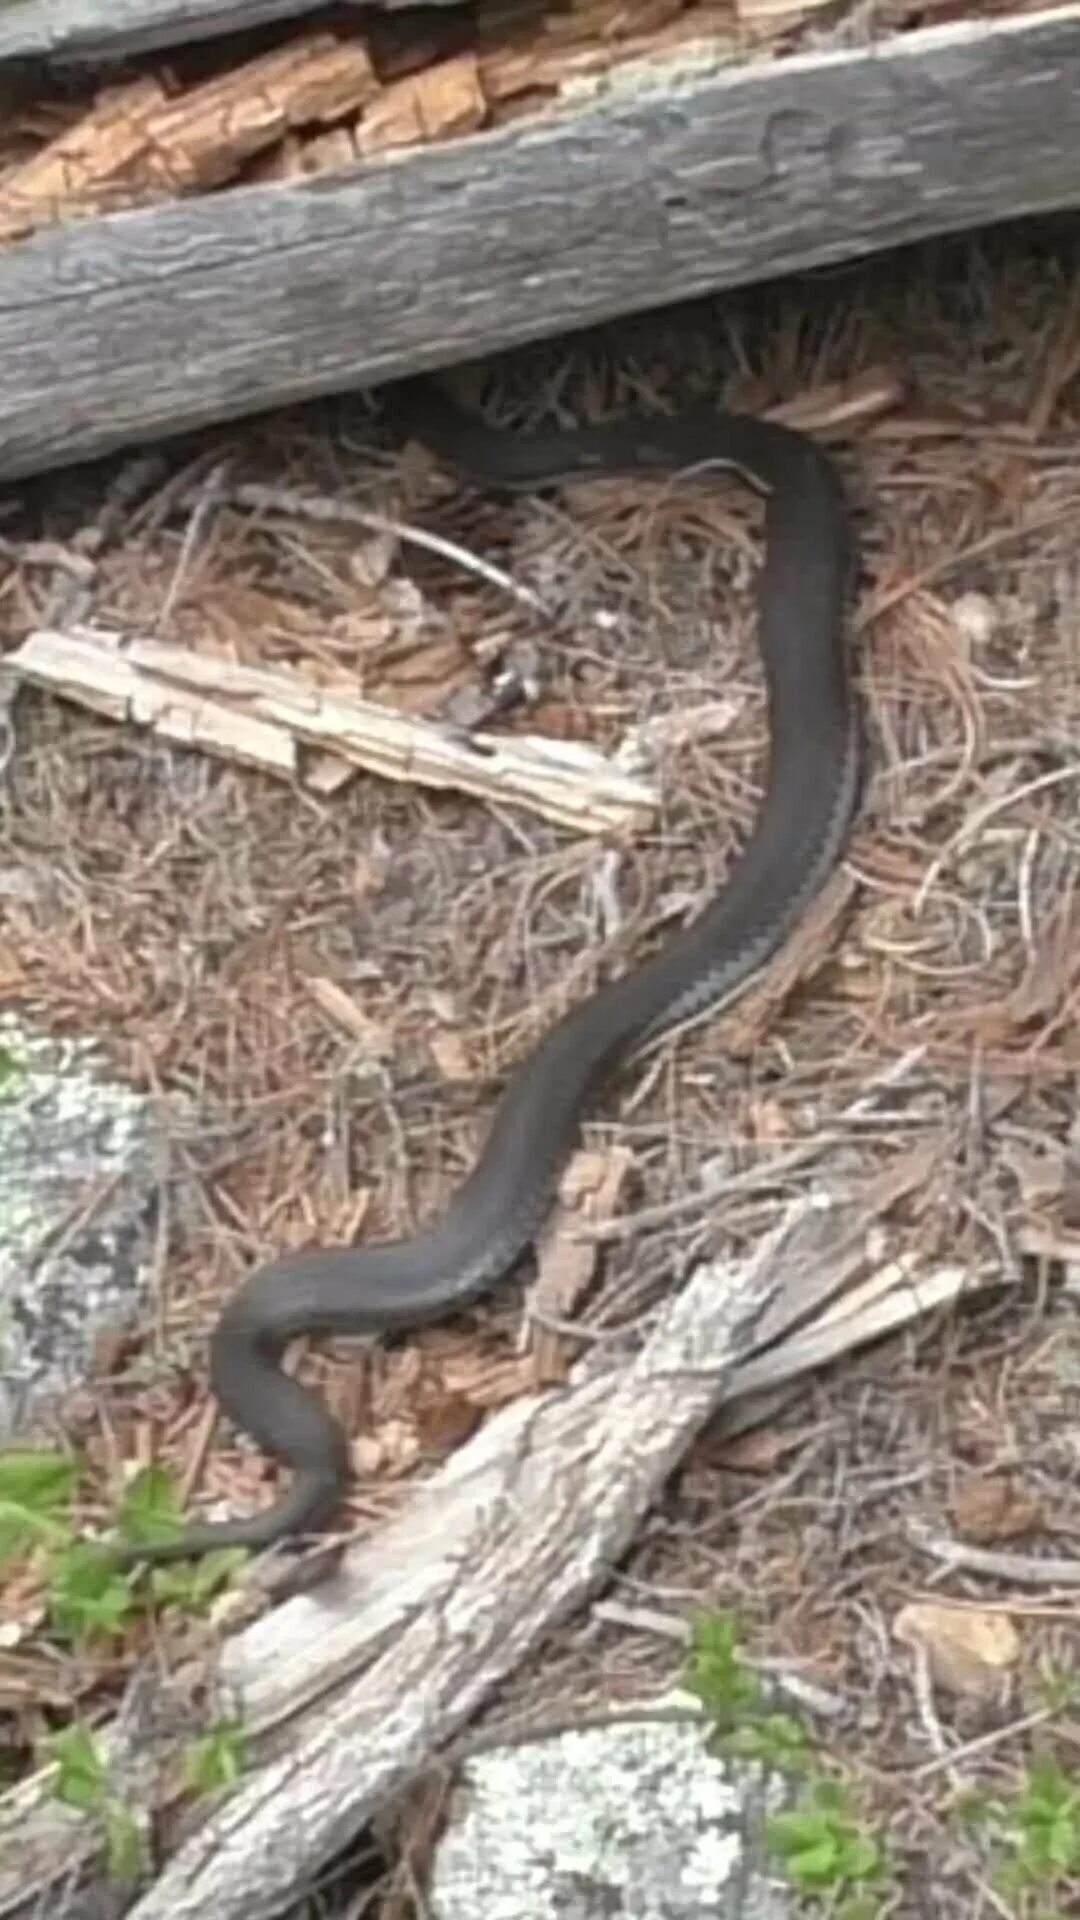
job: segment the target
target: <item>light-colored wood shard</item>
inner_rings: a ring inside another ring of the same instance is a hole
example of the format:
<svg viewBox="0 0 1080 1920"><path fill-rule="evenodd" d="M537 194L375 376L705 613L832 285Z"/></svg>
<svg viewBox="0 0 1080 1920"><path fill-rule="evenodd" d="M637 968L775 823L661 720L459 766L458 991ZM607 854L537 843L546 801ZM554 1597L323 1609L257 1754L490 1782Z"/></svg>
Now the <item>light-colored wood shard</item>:
<svg viewBox="0 0 1080 1920"><path fill-rule="evenodd" d="M646 780L624 771L598 750L582 743L527 735L462 734L436 722L350 697L347 691L313 686L289 672L246 665L153 639L76 628L35 630L5 662L8 670L74 703L181 743L292 778L304 778L303 748L316 749L323 789L328 752L345 765L390 779L522 806L583 834L635 833L655 815L658 794Z"/></svg>

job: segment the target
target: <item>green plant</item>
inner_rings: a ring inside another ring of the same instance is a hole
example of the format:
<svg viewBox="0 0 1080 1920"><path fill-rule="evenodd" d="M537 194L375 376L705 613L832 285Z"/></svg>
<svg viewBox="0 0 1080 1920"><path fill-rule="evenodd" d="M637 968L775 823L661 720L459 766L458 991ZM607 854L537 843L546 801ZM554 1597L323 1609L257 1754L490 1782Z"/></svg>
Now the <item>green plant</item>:
<svg viewBox="0 0 1080 1920"><path fill-rule="evenodd" d="M698 1617L692 1624L690 1649L683 1672L684 1685L699 1699L710 1721L709 1750L761 1763L770 1771L803 1781L796 1804L766 1820L764 1840L782 1866L790 1884L819 1909L840 1920L876 1920L888 1898L893 1878L883 1844L872 1835L849 1804L846 1788L825 1771L799 1718L769 1709L762 1680L746 1662L735 1618L724 1611Z"/></svg>
<svg viewBox="0 0 1080 1920"><path fill-rule="evenodd" d="M89 1542L69 1541L51 1557L49 1584L49 1616L54 1629L64 1637L80 1643L101 1634L114 1634L120 1631L135 1610L136 1602L129 1580L118 1570L107 1548Z"/></svg>
<svg viewBox="0 0 1080 1920"><path fill-rule="evenodd" d="M803 1773L811 1757L805 1727L795 1715L768 1710L761 1678L748 1664L740 1644L737 1623L729 1612L701 1616L692 1624L690 1653L684 1670L684 1684L700 1700L712 1724L709 1739L710 1750L746 1760L756 1760L775 1771L788 1774Z"/></svg>
<svg viewBox="0 0 1080 1920"><path fill-rule="evenodd" d="M0 1454L0 1568L38 1546L56 1546L67 1537L67 1516L78 1478L75 1462L63 1452L41 1449L11 1450Z"/></svg>
<svg viewBox="0 0 1080 1920"><path fill-rule="evenodd" d="M71 1505L79 1484L77 1462L60 1451L26 1449L0 1453L0 1565L43 1553L47 1572L49 1621L56 1634L79 1643L120 1632L139 1606L135 1573L121 1570L110 1544L78 1540L71 1531ZM123 1882L139 1877L146 1853L141 1828L111 1785L104 1754L89 1727L75 1720L42 1742L42 1757L55 1768L51 1790L56 1799L98 1820L110 1876ZM173 1537L182 1524L176 1491L169 1474L154 1466L134 1476L117 1510L120 1538L136 1546ZM152 1591L156 1600L202 1612L246 1556L241 1550L224 1550L189 1565L154 1569ZM185 1780L193 1790L204 1794L234 1785L247 1760L242 1728L224 1721L190 1746L184 1757Z"/></svg>
<svg viewBox="0 0 1080 1920"><path fill-rule="evenodd" d="M49 1618L55 1632L77 1642L120 1632L140 1606L136 1575L119 1567L110 1544L78 1540L71 1531L71 1505L78 1486L78 1464L66 1454L44 1448L0 1452L0 1566L42 1550L47 1560ZM175 1537L183 1525L175 1483L165 1470L154 1465L135 1475L119 1503L116 1518L119 1537L126 1545L145 1545ZM248 1555L241 1549L225 1549L192 1562L154 1569L149 1590L158 1604L175 1606L189 1613L203 1613Z"/></svg>
<svg viewBox="0 0 1080 1920"><path fill-rule="evenodd" d="M130 1483L117 1510L117 1526L122 1541L133 1546L150 1545L174 1539L183 1531L184 1524L177 1489L171 1476L158 1465L141 1470ZM196 1560L152 1569L151 1591L156 1601L194 1613L203 1612L247 1557L245 1549L219 1549Z"/></svg>
<svg viewBox="0 0 1080 1920"><path fill-rule="evenodd" d="M23 1065L13 1051L5 1043L0 1043L0 1099L14 1099L18 1094L25 1071Z"/></svg>
<svg viewBox="0 0 1080 1920"><path fill-rule="evenodd" d="M747 1663L742 1649L736 1617L725 1610L697 1616L691 1623L690 1651L684 1669L684 1683L697 1697L712 1720L718 1724L732 1724L745 1714L758 1712L763 1690L760 1678Z"/></svg>
<svg viewBox="0 0 1080 1920"><path fill-rule="evenodd" d="M229 1789L235 1785L247 1765L247 1745L244 1730L238 1722L221 1721L188 1746L184 1755L184 1783L194 1792L201 1795Z"/></svg>
<svg viewBox="0 0 1080 1920"><path fill-rule="evenodd" d="M884 1846L866 1828L850 1806L841 1783L821 1776L812 1780L795 1806L771 1816L766 1825L766 1842L779 1859L792 1885L803 1893L828 1902L828 1911L847 1920L856 1920L878 1913L889 1876Z"/></svg>
<svg viewBox="0 0 1080 1920"><path fill-rule="evenodd" d="M1044 1904L1067 1896L1071 1912L1076 1910L1077 1883L1080 1879L1080 1778L1066 1773L1052 1756L1035 1757L1019 1780L1017 1794L1006 1799L983 1794L967 1796L960 1810L971 1825L987 1832L996 1862L993 1878L995 1889L1015 1915L1034 1920L1057 1920L1054 1909Z"/></svg>
<svg viewBox="0 0 1080 1920"><path fill-rule="evenodd" d="M126 1544L151 1545L175 1538L183 1528L178 1491L170 1474L161 1466L153 1465L139 1470L128 1484L118 1504L115 1517L119 1535Z"/></svg>
<svg viewBox="0 0 1080 1920"><path fill-rule="evenodd" d="M145 1846L137 1822L111 1788L106 1761L91 1730L82 1722L76 1722L45 1740L43 1757L54 1765L53 1798L97 1819L102 1832L108 1873L116 1881L129 1881L137 1877L145 1862Z"/></svg>

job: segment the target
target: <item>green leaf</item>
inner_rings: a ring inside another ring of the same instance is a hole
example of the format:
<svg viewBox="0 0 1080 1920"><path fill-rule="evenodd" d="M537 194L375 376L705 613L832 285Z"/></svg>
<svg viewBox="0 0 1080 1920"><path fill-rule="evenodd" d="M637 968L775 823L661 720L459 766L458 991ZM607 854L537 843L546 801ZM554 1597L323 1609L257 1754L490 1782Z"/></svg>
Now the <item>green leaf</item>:
<svg viewBox="0 0 1080 1920"><path fill-rule="evenodd" d="M42 1448L0 1451L0 1565L22 1557L39 1545L56 1545L65 1538L67 1511L78 1481L77 1465L66 1453Z"/></svg>
<svg viewBox="0 0 1080 1920"><path fill-rule="evenodd" d="M85 1723L78 1720L65 1729L47 1738L43 1743L44 1754L57 1766L57 1773L51 1789L53 1797L67 1805L84 1810L100 1805L106 1793L107 1775L104 1760L92 1733Z"/></svg>
<svg viewBox="0 0 1080 1920"><path fill-rule="evenodd" d="M135 1603L127 1580L116 1568L107 1548L91 1543L75 1543L58 1556L53 1564L49 1594L51 1618L56 1629L76 1640L82 1640L99 1633L111 1634L120 1630L134 1611Z"/></svg>
<svg viewBox="0 0 1080 1920"><path fill-rule="evenodd" d="M1053 1759L1041 1758L1032 1762L1027 1774L1024 1790L1014 1806L1011 1836L1015 1852L1015 1866L1029 1880L1053 1880L1080 1867L1080 1784L1067 1775Z"/></svg>
<svg viewBox="0 0 1080 1920"><path fill-rule="evenodd" d="M190 1612L203 1612L249 1558L249 1551L244 1548L217 1548L193 1563L158 1567L153 1570L151 1588L155 1601L162 1605L176 1605Z"/></svg>
<svg viewBox="0 0 1080 1920"><path fill-rule="evenodd" d="M728 1722L752 1711L757 1707L762 1691L760 1679L747 1665L739 1644L737 1624L731 1613L720 1611L697 1617L691 1624L691 1647L684 1669L684 1683L714 1718Z"/></svg>
<svg viewBox="0 0 1080 1920"><path fill-rule="evenodd" d="M57 1547L69 1537L66 1525L14 1503L0 1500L0 1567L27 1556L36 1546Z"/></svg>
<svg viewBox="0 0 1080 1920"><path fill-rule="evenodd" d="M727 1732L715 1735L710 1743L710 1750L744 1760L754 1761L785 1774L804 1774L812 1768L814 1762L805 1731L797 1722L783 1715L773 1715L750 1721Z"/></svg>
<svg viewBox="0 0 1080 1920"><path fill-rule="evenodd" d="M815 1781L799 1805L771 1817L765 1830L770 1848L782 1856L789 1879L800 1889L841 1891L870 1882L880 1882L884 1876L884 1851L878 1840L861 1826L846 1808L843 1785L824 1776Z"/></svg>
<svg viewBox="0 0 1080 1920"><path fill-rule="evenodd" d="M867 1880L877 1875L881 1865L881 1850L877 1841L869 1834L857 1832L851 1836L843 1850L844 1877L850 1880Z"/></svg>
<svg viewBox="0 0 1080 1920"><path fill-rule="evenodd" d="M805 1848L816 1846L827 1831L826 1823L820 1813L815 1810L793 1809L775 1814L768 1822L769 1835L778 1850L788 1853L798 1852Z"/></svg>
<svg viewBox="0 0 1080 1920"><path fill-rule="evenodd" d="M107 1873L112 1881L124 1883L136 1880L142 1871L146 1860L146 1852L140 1827L130 1812L115 1799L108 1799L101 1810L105 1841Z"/></svg>
<svg viewBox="0 0 1080 1920"><path fill-rule="evenodd" d="M63 1451L42 1449L16 1449L0 1452L0 1501L24 1508L37 1514L53 1514L69 1505L77 1485L78 1473L75 1461Z"/></svg>
<svg viewBox="0 0 1080 1920"><path fill-rule="evenodd" d="M836 1885L840 1877L838 1870L839 1864L837 1849L831 1836L824 1836L815 1844L787 1856L786 1864L788 1873L793 1883L800 1889L814 1889Z"/></svg>
<svg viewBox="0 0 1080 1920"><path fill-rule="evenodd" d="M23 1076L24 1069L17 1057L7 1045L0 1045L0 1095L6 1098L13 1097L17 1091L19 1082Z"/></svg>
<svg viewBox="0 0 1080 1920"><path fill-rule="evenodd" d="M175 1539L183 1529L183 1519L177 1490L170 1474L161 1466L151 1466L141 1470L133 1477L117 1509L117 1523L124 1540L135 1545L151 1545L164 1543Z"/></svg>
<svg viewBox="0 0 1080 1920"><path fill-rule="evenodd" d="M247 1743L243 1728L237 1722L221 1722L204 1736L190 1745L184 1754L184 1775L187 1786L201 1795L233 1787L240 1777L247 1763Z"/></svg>

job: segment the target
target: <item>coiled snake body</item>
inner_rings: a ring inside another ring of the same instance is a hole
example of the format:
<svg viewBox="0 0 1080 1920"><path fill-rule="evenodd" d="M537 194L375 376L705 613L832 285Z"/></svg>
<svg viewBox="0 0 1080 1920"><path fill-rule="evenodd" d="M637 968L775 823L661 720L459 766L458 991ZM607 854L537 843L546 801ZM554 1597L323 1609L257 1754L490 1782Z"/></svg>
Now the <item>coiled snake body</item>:
<svg viewBox="0 0 1080 1920"><path fill-rule="evenodd" d="M328 1524L348 1482L346 1438L319 1399L280 1369L286 1347L297 1335L341 1336L412 1327L461 1308L508 1276L543 1222L585 1105L627 1054L674 1023L729 1001L782 942L840 857L859 795L862 733L846 670L843 628L856 551L843 494L832 464L807 438L774 424L734 414L709 412L518 437L477 425L425 384L409 383L390 398L410 432L472 481L494 488L534 487L570 477L715 466L735 469L766 494L766 557L759 588L760 647L766 677L770 748L765 795L751 835L720 890L701 914L645 963L601 989L561 1020L514 1073L499 1100L478 1163L434 1226L411 1240L367 1247L291 1253L255 1271L224 1310L212 1338L209 1375L218 1403L272 1456L293 1468L292 1483L272 1507L251 1517L194 1527L173 1541L124 1552L124 1559L170 1560L232 1544L256 1548Z"/></svg>

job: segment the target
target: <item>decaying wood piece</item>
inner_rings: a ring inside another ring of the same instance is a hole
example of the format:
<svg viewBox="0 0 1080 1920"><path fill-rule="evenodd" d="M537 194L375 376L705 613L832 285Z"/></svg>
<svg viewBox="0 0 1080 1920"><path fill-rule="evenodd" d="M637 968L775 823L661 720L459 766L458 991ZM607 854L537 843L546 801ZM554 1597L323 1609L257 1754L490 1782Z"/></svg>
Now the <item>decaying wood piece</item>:
<svg viewBox="0 0 1080 1920"><path fill-rule="evenodd" d="M57 220L70 219L152 198L172 200L214 187L232 178L247 161L281 139L295 126L320 126L357 110L380 91L372 63L362 41L340 42L331 34L306 35L174 97L151 75L101 92L94 108L25 163L8 171L0 185L0 240L8 240Z"/></svg>
<svg viewBox="0 0 1080 1920"><path fill-rule="evenodd" d="M447 727L314 684L287 671L245 665L161 641L74 627L67 632L37 629L3 662L6 670L104 716L153 731L159 737L239 761L291 779L300 777L302 744L381 777L524 806L550 820L584 833L635 832L652 820L658 797L645 780L624 770L587 743L520 734L459 733Z"/></svg>
<svg viewBox="0 0 1080 1920"><path fill-rule="evenodd" d="M551 104L605 88L617 68L621 85L632 85L635 69L672 54L714 67L726 55L747 52L755 36L745 25L737 30L722 0L687 7L684 0L591 0L572 8L499 18L502 0L481 0L466 45L406 31L392 47L383 35L377 64L369 48L378 23L338 19L333 30L286 35L285 44L232 63L210 78L178 74L174 67L121 83L91 81L72 117L64 112L51 139L43 132L49 120L9 85L12 107L24 106L13 128L16 152L26 139L31 155L1 171L0 237L11 238L90 216L235 184L343 173L358 161L394 149L434 144L499 124L525 110L534 121Z"/></svg>
<svg viewBox="0 0 1080 1920"><path fill-rule="evenodd" d="M994 1276L951 1268L921 1272L912 1260L880 1258L881 1181L875 1180L840 1201L818 1196L794 1203L779 1226L745 1263L702 1267L675 1298L663 1302L636 1358L620 1362L599 1353L578 1363L567 1385L505 1406L414 1495L399 1518L348 1553L340 1571L317 1590L290 1599L233 1637L222 1651L221 1678L238 1705L251 1740L255 1767L221 1809L184 1838L161 1876L133 1908L128 1920L255 1920L281 1911L347 1837L429 1764L557 1622L583 1605L628 1548L639 1522L710 1414L826 1358L817 1335L832 1324L828 1358L871 1341ZM41 1778L0 1801L0 1914L28 1914L63 1868L88 1867L97 1852L93 1827L49 1803ZM114 1756L131 1750L128 1732L114 1727L107 1738ZM904 1161L892 1182L901 1191L912 1172ZM805 1328L808 1296L820 1314Z"/></svg>
<svg viewBox="0 0 1080 1920"><path fill-rule="evenodd" d="M477 130L487 119L488 107L475 56L465 52L383 85L363 41L323 33L304 36L177 94L152 75L100 90L92 107L26 161L7 170L0 182L0 241L10 241L53 225L163 200L171 202L233 182L240 175L259 180L284 180L348 168L357 160L400 147L436 142Z"/></svg>
<svg viewBox="0 0 1080 1920"><path fill-rule="evenodd" d="M0 250L0 476L9 478L169 432L430 368L680 298L1080 199L1080 5L1040 15L918 31L869 50L807 54L769 64L725 64L686 72L661 60L582 103L498 130L364 163L348 176L244 188L45 230Z"/></svg>
<svg viewBox="0 0 1080 1920"><path fill-rule="evenodd" d="M553 1383L564 1378L577 1343L572 1326L575 1310L596 1277L601 1255L599 1239L589 1229L611 1220L633 1167L633 1155L629 1147L612 1145L605 1150L580 1149L573 1154L559 1182L556 1204L535 1243L537 1274L525 1304L531 1332L530 1347L536 1383Z"/></svg>

